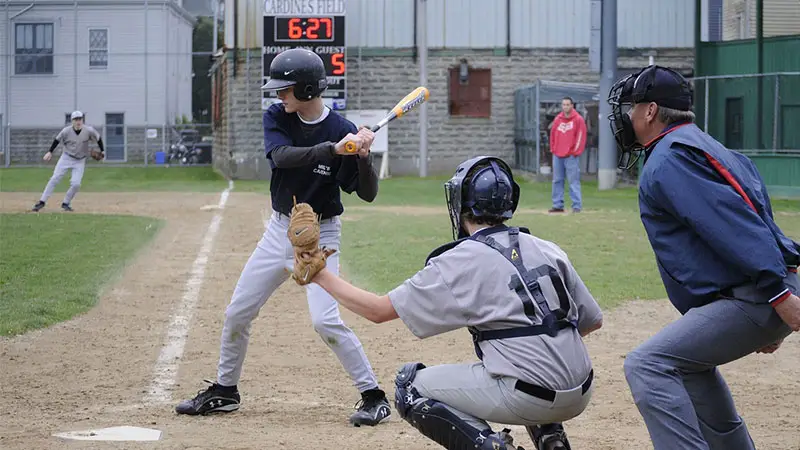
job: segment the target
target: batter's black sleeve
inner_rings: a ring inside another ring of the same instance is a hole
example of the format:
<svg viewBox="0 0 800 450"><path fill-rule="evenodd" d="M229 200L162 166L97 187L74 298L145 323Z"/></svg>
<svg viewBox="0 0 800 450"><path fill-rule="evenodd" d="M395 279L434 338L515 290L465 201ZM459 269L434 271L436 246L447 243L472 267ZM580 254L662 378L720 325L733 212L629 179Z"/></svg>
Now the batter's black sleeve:
<svg viewBox="0 0 800 450"><path fill-rule="evenodd" d="M48 153L52 153L59 144L59 143L58 139L54 139L52 143L50 149L49 147Z"/></svg>
<svg viewBox="0 0 800 450"><path fill-rule="evenodd" d="M360 198L367 202L371 202L377 197L379 185L378 175L372 163L373 159L371 154L364 158L358 157L357 163L358 171L358 184L357 193Z"/></svg>
<svg viewBox="0 0 800 450"><path fill-rule="evenodd" d="M285 145L275 147L270 153L269 157L271 158L276 167L281 168L301 167L317 161L328 160L335 155L335 150L334 143L330 142L324 142L311 147L297 147Z"/></svg>

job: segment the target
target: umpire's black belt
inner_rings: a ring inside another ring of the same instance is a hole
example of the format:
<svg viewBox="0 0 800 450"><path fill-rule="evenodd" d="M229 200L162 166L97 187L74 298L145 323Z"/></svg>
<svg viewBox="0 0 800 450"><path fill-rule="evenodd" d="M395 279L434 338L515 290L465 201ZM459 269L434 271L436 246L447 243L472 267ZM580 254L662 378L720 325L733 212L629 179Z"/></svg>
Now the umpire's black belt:
<svg viewBox="0 0 800 450"><path fill-rule="evenodd" d="M515 386L516 389L520 391L538 398L552 402L556 397L556 391L519 380L517 380ZM585 394L591 386L593 379L593 368L589 374L586 380L582 385L582 394Z"/></svg>

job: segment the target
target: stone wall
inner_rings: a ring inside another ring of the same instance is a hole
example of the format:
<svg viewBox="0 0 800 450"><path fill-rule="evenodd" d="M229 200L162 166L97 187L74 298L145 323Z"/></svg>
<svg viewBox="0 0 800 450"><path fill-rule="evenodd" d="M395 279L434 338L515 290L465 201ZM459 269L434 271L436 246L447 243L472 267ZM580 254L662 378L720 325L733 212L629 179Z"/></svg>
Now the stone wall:
<svg viewBox="0 0 800 450"><path fill-rule="evenodd" d="M450 173L461 160L480 154L495 154L513 163L514 90L520 86L533 83L538 79L573 82L598 83L599 74L589 71L587 49L531 49L527 50L513 50L511 56L491 50L465 50L429 51L427 65L430 96L427 108L428 122L428 175ZM233 62L231 53L221 67L225 75L222 123L215 136L214 154L215 166L224 173L234 178L269 178L269 166L263 155L262 111L260 107L261 52L251 52L249 59L245 51L240 51L237 60L236 77L233 76ZM388 109L411 90L419 85L418 63L411 55L363 55L360 59L350 51L347 58L348 68L347 105L349 109ZM462 58L466 58L471 68L491 68L491 118L450 117L448 111L448 69L458 65ZM414 175L419 173L419 114L415 111L391 124L389 133L390 171L393 175ZM655 57L658 63L681 69L693 68L693 49L658 49ZM619 67L632 68L647 66L650 51L646 49L619 49Z"/></svg>

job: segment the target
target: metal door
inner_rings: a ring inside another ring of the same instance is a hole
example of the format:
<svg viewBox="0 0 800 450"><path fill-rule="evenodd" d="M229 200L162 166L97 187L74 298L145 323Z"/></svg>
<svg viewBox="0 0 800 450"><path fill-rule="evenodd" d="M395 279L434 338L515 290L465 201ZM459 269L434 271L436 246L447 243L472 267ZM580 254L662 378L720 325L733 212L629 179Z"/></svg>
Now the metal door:
<svg viewBox="0 0 800 450"><path fill-rule="evenodd" d="M538 147L539 141L537 137L539 130L538 97L537 99L538 85L533 86L526 86L515 91L515 126L514 130L515 160L517 168L534 173L539 173Z"/></svg>
<svg viewBox="0 0 800 450"><path fill-rule="evenodd" d="M106 153L106 160L114 162L126 162L126 137L124 121L124 113L107 113L105 116L105 136L104 141Z"/></svg>
<svg viewBox="0 0 800 450"><path fill-rule="evenodd" d="M743 149L743 101L742 97L726 98L725 119L725 146L732 150L739 150Z"/></svg>

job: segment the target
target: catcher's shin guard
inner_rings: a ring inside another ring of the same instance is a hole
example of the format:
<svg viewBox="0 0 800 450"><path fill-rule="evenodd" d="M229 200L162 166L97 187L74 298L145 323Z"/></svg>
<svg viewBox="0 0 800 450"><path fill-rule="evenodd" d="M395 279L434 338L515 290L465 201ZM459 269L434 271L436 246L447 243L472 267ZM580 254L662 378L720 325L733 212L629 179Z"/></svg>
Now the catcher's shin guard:
<svg viewBox="0 0 800 450"><path fill-rule="evenodd" d="M537 426L527 426L526 429L535 446L535 450L572 450L565 431L562 424L557 423Z"/></svg>
<svg viewBox="0 0 800 450"><path fill-rule="evenodd" d="M422 397L411 384L418 370L425 368L423 363L408 363L399 370L395 382L396 386L395 405L401 417L424 435L448 449L457 450L517 450L507 445L507 438L494 432L489 428L480 430L465 422L444 404L435 400Z"/></svg>

